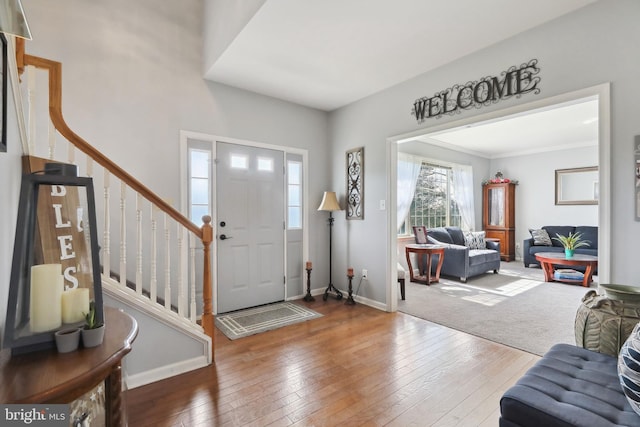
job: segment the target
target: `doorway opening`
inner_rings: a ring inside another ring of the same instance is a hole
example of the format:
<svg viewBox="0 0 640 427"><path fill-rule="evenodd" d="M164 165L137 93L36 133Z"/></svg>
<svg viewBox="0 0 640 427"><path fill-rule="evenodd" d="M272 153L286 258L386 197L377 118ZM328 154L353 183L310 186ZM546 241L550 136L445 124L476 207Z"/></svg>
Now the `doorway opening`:
<svg viewBox="0 0 640 427"><path fill-rule="evenodd" d="M211 214L214 231L214 240L211 247L214 308L216 314L273 302L298 298L303 294L304 259L308 259L308 154L307 150L186 131L181 131L181 145L182 209L198 225L202 214ZM202 289L196 288L196 301L200 302ZM258 272L251 273L250 266L255 266ZM203 250L196 242L195 251ZM199 277L195 283L202 283ZM203 271L196 267L195 272ZM255 296L264 295L262 299Z"/></svg>
<svg viewBox="0 0 640 427"><path fill-rule="evenodd" d="M599 186L599 203L597 207L599 278L600 283L609 281L610 251L610 116L609 101L609 84L605 84L543 99L513 107L422 129L411 133L390 138L387 140L389 180L388 185L389 202L391 206L398 206L397 191L397 168L398 154L404 144L424 140L431 142L431 152L440 155L443 151L456 152L451 149L456 138L474 129L511 119L527 116L534 112L552 112L560 107L595 102L597 115L591 118L597 127L597 158ZM398 302L397 265L399 258L405 254L398 254L397 244L391 244L388 248L389 269L387 295L387 311L396 311ZM490 178L489 171L493 166L505 164L508 155L514 156L515 152L499 155L495 154L484 155L485 159L477 162L487 164L482 174L486 178ZM398 214L396 209L390 209L388 217L389 242L397 243L398 239ZM465 154L467 160L474 156L482 158L476 150L458 147L457 152ZM477 229L481 229L481 211L477 204L480 198L476 197L476 209L478 213L475 223ZM432 141L440 135L450 139L436 143ZM521 224L518 240L523 241L519 238L529 225ZM481 191L480 179L475 181L475 192ZM549 197L553 200L553 186ZM532 156L536 150L530 150ZM574 148L581 144L575 143ZM548 225L543 223L534 225Z"/></svg>

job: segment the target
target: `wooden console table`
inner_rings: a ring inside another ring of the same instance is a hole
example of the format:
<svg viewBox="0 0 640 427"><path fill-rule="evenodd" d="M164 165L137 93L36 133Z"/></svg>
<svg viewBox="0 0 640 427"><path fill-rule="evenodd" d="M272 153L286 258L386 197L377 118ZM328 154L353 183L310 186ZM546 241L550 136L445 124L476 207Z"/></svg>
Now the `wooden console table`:
<svg viewBox="0 0 640 427"><path fill-rule="evenodd" d="M38 404L53 403L70 403L101 383L105 381L105 413L107 426L123 426L125 420L122 416L121 382L122 378L121 365L122 358L131 351L131 345L137 336L138 328L137 323L133 317L115 308L104 307L105 323L105 335L103 344L93 348L82 348L70 353L59 353L53 349L12 356L9 349L1 350L0 355L0 402L9 404L32 403Z"/></svg>
<svg viewBox="0 0 640 427"><path fill-rule="evenodd" d="M439 281L440 273L444 258L444 246L432 244L409 244L405 246L406 258L410 276L410 281L413 282L423 283L428 285ZM418 258L419 275L415 277L410 255L411 253L415 253ZM432 278L431 272L432 260L433 255L439 255L435 274ZM421 259L422 255L426 255L427 259L426 265L422 265Z"/></svg>

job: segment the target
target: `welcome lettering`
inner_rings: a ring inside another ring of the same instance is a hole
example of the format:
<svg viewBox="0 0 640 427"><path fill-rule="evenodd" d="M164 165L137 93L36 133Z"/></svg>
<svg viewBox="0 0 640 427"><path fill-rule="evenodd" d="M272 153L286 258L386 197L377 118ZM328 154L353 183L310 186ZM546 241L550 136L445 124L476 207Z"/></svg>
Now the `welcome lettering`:
<svg viewBox="0 0 640 427"><path fill-rule="evenodd" d="M518 98L524 94L532 92L536 94L540 93L538 86L541 80L539 75L540 69L535 58L519 67L513 66L501 73L501 78L495 76L485 77L478 80L461 85L457 84L430 97L423 97L416 100L413 105L411 112L419 123L429 118L439 118L445 114L455 114L472 107L478 108L514 96Z"/></svg>

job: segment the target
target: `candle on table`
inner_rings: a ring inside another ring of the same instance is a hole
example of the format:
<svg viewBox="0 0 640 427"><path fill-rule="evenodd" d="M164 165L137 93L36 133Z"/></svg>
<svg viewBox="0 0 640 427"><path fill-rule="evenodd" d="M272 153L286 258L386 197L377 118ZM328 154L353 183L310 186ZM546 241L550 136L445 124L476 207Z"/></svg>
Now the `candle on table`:
<svg viewBox="0 0 640 427"><path fill-rule="evenodd" d="M306 264L306 268L307 270L311 270L312 268L312 263L311 261L307 261Z"/></svg>
<svg viewBox="0 0 640 427"><path fill-rule="evenodd" d="M61 264L43 264L31 266L30 301L30 330L33 332L43 332L59 328L62 320L61 311L61 298L64 284L61 272Z"/></svg>
<svg viewBox="0 0 640 427"><path fill-rule="evenodd" d="M89 312L89 288L76 288L74 289L70 289L62 293L62 323L75 323L84 320L84 314Z"/></svg>
<svg viewBox="0 0 640 427"><path fill-rule="evenodd" d="M354 269L352 268L348 268L347 275L347 276L351 276L350 277L354 275Z"/></svg>

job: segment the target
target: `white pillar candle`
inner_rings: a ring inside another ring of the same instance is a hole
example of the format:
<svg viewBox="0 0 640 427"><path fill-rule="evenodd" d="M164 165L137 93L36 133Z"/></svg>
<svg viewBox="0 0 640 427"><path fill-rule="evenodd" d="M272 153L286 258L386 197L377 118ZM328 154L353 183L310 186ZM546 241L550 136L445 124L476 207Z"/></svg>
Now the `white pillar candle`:
<svg viewBox="0 0 640 427"><path fill-rule="evenodd" d="M63 290L63 277L61 273L61 264L44 264L31 266L30 301L30 330L35 333L49 331L61 327L61 297Z"/></svg>
<svg viewBox="0 0 640 427"><path fill-rule="evenodd" d="M62 323L75 323L84 320L84 314L89 312L89 288L76 288L74 289L70 289L62 293Z"/></svg>

